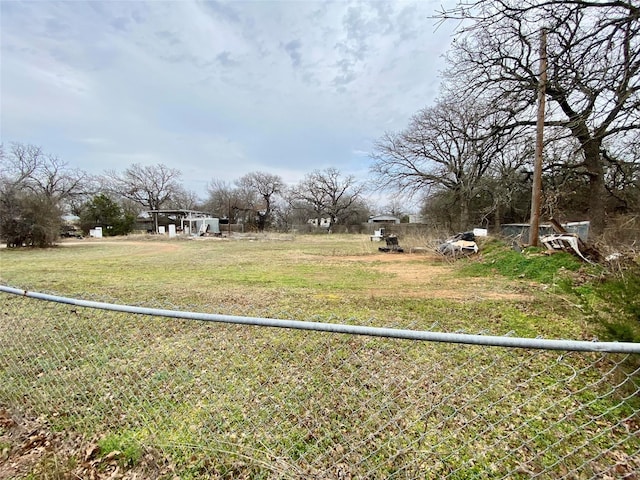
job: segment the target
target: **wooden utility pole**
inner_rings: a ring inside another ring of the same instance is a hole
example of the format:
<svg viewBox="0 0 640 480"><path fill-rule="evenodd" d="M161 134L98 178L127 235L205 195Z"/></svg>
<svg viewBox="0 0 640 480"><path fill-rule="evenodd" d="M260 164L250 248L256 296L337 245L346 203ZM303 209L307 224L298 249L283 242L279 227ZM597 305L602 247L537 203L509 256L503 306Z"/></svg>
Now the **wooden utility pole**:
<svg viewBox="0 0 640 480"><path fill-rule="evenodd" d="M540 47L539 81L538 90L538 103L537 122L536 141L532 195L529 240L529 244L533 246L538 246L542 189L542 172L544 129L546 88L547 77L546 30L544 27L541 32Z"/></svg>

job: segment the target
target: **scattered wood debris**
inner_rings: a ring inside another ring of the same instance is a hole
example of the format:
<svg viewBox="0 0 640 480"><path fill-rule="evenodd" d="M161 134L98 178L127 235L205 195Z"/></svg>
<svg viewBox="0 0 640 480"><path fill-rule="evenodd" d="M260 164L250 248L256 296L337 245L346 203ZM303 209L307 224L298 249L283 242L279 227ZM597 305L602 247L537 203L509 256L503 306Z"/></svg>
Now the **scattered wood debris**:
<svg viewBox="0 0 640 480"><path fill-rule="evenodd" d="M556 233L544 236L540 238L540 242L547 248L549 252L559 251L563 251L575 254L583 260L589 263L594 263L600 261L600 253L594 248L589 246L576 234L570 233L556 220L552 218L549 221Z"/></svg>

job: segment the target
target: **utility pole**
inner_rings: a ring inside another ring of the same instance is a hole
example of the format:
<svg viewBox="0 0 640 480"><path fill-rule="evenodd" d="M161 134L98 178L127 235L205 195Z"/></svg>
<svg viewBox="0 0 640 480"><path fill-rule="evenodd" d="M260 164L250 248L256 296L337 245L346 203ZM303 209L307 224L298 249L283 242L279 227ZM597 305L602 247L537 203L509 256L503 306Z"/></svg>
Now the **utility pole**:
<svg viewBox="0 0 640 480"><path fill-rule="evenodd" d="M541 29L540 48L539 82L538 89L538 101L537 124L533 182L529 239L529 244L533 246L538 246L539 242L539 233L542 187L542 173L544 129L546 88L547 78L546 28Z"/></svg>

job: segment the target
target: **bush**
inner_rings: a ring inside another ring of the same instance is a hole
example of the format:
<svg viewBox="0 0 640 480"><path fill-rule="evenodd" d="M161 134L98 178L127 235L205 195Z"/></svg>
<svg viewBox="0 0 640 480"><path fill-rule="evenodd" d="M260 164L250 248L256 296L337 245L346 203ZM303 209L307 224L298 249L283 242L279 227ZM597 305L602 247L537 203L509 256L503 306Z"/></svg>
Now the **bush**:
<svg viewBox="0 0 640 480"><path fill-rule="evenodd" d="M62 223L61 212L57 204L48 197L24 193L8 187L0 193L0 237L10 248L21 247L48 247L53 245L58 238Z"/></svg>

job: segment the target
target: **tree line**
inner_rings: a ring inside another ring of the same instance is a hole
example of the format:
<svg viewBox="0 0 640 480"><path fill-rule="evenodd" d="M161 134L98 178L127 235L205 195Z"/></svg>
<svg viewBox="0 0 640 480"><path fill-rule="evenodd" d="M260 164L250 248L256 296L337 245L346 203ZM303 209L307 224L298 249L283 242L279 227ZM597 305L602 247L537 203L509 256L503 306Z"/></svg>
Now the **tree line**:
<svg viewBox="0 0 640 480"><path fill-rule="evenodd" d="M293 225L305 224L310 219L328 218L328 229L337 224L359 223L366 222L370 210L363 194L365 186L351 175L343 175L335 168L313 171L292 187L286 185L280 176L264 172L251 172L231 183L214 179L209 183L206 199L200 200L196 194L185 189L180 181L181 172L163 164L149 165L133 164L121 172L109 170L102 175L91 175L81 170L72 168L55 156L46 153L38 146L13 143L8 148L0 147L0 237L9 247L28 246L52 246L63 232L65 214L76 215L85 234L96 226L102 226L104 236L128 234L134 229L137 216L144 211L171 210L195 210L226 219L231 223L242 223L246 228L261 231L273 228L287 230Z"/></svg>
<svg viewBox="0 0 640 480"><path fill-rule="evenodd" d="M274 228L285 231L296 225L306 224L310 219L319 224L321 218L326 220L326 227L330 230L334 224L345 225L366 222L371 208L365 196L365 184L359 181L352 175L344 175L336 168L330 167L323 170L315 170L305 175L303 179L293 186L287 186L280 176L261 171L251 172L231 183L214 180L208 185L208 199L203 204L206 211L217 212L220 217L227 218L233 223L240 223L254 227L258 231Z"/></svg>

